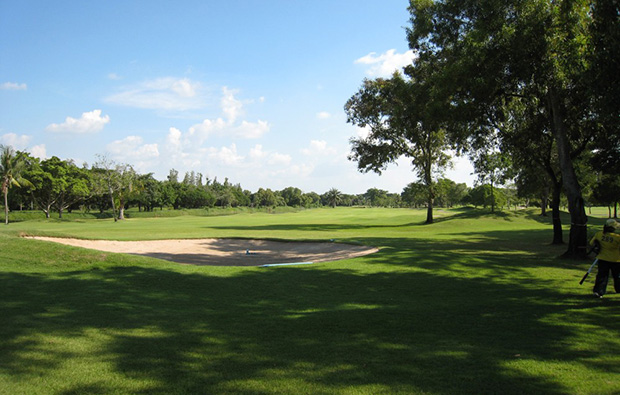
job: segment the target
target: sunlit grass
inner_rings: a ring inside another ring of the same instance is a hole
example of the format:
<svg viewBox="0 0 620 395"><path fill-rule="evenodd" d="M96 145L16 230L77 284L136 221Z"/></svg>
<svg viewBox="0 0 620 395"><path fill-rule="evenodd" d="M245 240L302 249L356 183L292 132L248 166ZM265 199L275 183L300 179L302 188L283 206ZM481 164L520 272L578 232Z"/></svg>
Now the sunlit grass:
<svg viewBox="0 0 620 395"><path fill-rule="evenodd" d="M286 214L250 213L221 217L141 218L115 223L110 219L69 221L28 221L11 224L0 231L0 393L240 393L445 394L460 393L613 394L620 391L620 312L620 297L612 292L602 301L590 297L591 284L577 285L589 262L558 260L566 246L552 246L549 219L540 218L534 210L493 214L472 209L438 210L434 225L424 225L425 213L422 209L314 209ZM185 266L146 257L99 252L17 237L23 233L85 238L126 240L217 237L260 238L291 240L333 240L378 246L381 252L361 258L299 267L251 268ZM604 216L589 221L596 229L604 220Z"/></svg>

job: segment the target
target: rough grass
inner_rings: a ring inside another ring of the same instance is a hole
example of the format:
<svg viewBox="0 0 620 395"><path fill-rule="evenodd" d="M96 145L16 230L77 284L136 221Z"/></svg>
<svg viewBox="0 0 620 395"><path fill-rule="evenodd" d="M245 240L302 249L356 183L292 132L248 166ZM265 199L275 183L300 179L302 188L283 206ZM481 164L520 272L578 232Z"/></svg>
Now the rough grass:
<svg viewBox="0 0 620 395"><path fill-rule="evenodd" d="M612 394L620 392L620 296L612 293L602 301L590 297L592 280L581 286L577 284L590 262L557 260L566 247L550 246L551 226L532 211L493 214L471 209L438 211L435 225L423 225L424 211L397 209L319 209L285 214L249 213L231 216L134 219L119 223L108 220L91 220L12 223L0 232L0 393L215 393L470 394L493 393L518 394ZM378 246L381 252L363 258L299 267L259 268L202 267L179 265L155 259L81 249L17 237L20 233L123 240L174 238L224 237L346 241ZM605 220L592 219L591 224L598 226Z"/></svg>

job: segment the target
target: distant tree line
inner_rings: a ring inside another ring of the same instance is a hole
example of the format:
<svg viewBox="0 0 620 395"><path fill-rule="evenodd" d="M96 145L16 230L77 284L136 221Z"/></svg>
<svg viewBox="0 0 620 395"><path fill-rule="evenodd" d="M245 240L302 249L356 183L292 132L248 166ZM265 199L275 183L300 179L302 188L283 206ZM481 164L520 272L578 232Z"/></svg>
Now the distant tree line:
<svg viewBox="0 0 620 395"><path fill-rule="evenodd" d="M55 156L43 160L33 157L27 152L14 151L11 147L0 146L0 175L5 202L5 219L9 210L40 210L48 219L53 211L61 218L65 212L76 210L102 213L111 211L115 220L125 219L125 209L132 207L141 211L195 209L221 207L250 207L259 208L284 206L303 208L349 206L428 208L428 181L419 181L408 184L400 194L372 187L362 194L346 194L334 187L322 194L314 192L305 192L294 186L275 191L268 188L260 188L254 193L226 179L222 182L216 177L211 179L198 172L193 171L187 172L181 177L177 170L172 168L164 181L156 180L152 173L140 174L131 165L114 162L101 155L92 166L85 165L79 166L70 160L63 160ZM487 178L480 176L481 184L472 188L445 178L432 181L434 206L447 208L466 205L495 209L500 208L536 206L541 208L541 214L545 215L550 202L548 193L516 176L514 184L504 184L481 183ZM605 175L593 173L586 185L588 204L610 206L610 216L617 216L617 202L620 195L620 182ZM566 198L562 197L563 206L567 205Z"/></svg>

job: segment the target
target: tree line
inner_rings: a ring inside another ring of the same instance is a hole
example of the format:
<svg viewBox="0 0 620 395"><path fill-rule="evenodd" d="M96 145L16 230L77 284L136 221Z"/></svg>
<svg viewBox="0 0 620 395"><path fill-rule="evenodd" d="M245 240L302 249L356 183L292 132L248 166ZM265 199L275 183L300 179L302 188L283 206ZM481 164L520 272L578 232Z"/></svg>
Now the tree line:
<svg viewBox="0 0 620 395"><path fill-rule="evenodd" d="M408 205L416 206L420 204L417 194L408 189L402 195L375 188L369 189L366 193L354 195L345 194L334 188L322 194L314 192L304 192L298 187L288 187L278 191L262 188L255 192L245 189L239 184L233 184L226 177L222 183L216 177L211 179L196 171L186 172L182 177L176 169L171 169L166 179L162 181L155 179L153 173L139 174L131 165L112 161L101 155L92 166L85 165L79 166L71 160L63 160L55 156L43 160L33 157L27 152L14 150L9 146L0 146L2 187L7 216L9 210L41 210L47 219L55 211L61 219L64 212L75 210L106 212L111 210L116 221L125 219L125 208L136 207L141 211L170 208L175 210L220 207L269 207L288 206L293 207L352 206L400 207ZM462 183L461 190L466 191L466 186Z"/></svg>
<svg viewBox="0 0 620 395"><path fill-rule="evenodd" d="M75 210L104 213L111 211L115 220L124 220L126 208L135 207L140 211L193 209L220 207L252 207L257 208L286 206L304 208L345 206L400 207L423 208L428 206L428 191L425 181L409 183L400 194L372 187L362 194L346 194L334 187L322 194L314 192L303 192L299 187L289 187L275 191L268 188L260 188L255 193L245 189L239 184L233 184L226 177L222 183L216 178L210 179L195 171L186 172L182 178L177 170L171 169L166 179L162 181L155 179L152 173L140 174L131 165L114 162L101 155L91 167L86 165L78 166L71 160L62 160L55 156L44 160L32 157L28 152L15 151L9 146L0 146L0 174L5 205L5 222L8 222L8 210L40 210L48 219L53 211L61 218L64 212ZM446 178L433 181L434 207L451 207L467 205L488 208L494 211L496 207L541 207L541 214L545 215L549 201L548 196L525 182L501 186L481 182L474 189ZM615 208L620 194L620 182L610 184L604 177L591 177L587 187L588 204L607 205ZM568 204L563 197L563 205ZM481 180L488 179L482 175Z"/></svg>
<svg viewBox="0 0 620 395"><path fill-rule="evenodd" d="M414 170L426 188L427 222L433 222L432 210L436 194L435 174L449 163L448 149L467 154L472 160L482 182L493 188L512 178L522 190L546 196L551 203L554 228L554 243L563 243L560 216L561 198L565 196L570 215L571 226L566 256L583 257L587 250L587 216L585 210L590 186L598 183L596 194L606 204L617 203L620 168L620 88L616 76L620 68L620 3L616 0L525 0L513 1L411 0L409 4L410 24L406 32L409 46L415 53L415 61L389 78L367 79L345 105L348 122L368 129L368 136L353 139L350 159L357 162L359 170L381 172L391 163L403 156L410 158Z"/></svg>

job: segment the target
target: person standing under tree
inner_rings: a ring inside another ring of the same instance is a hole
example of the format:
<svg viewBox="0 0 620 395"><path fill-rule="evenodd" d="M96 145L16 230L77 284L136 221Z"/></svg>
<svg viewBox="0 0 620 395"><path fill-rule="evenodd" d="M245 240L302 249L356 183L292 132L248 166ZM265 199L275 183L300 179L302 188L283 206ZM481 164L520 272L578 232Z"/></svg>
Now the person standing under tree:
<svg viewBox="0 0 620 395"><path fill-rule="evenodd" d="M613 219L606 220L606 222L602 231L597 232L594 237L590 240L590 245L594 247L597 243L600 247L600 252L597 253L598 263L598 270L593 291L595 297L602 298L606 291L610 271L611 271L614 283L614 288L616 293L620 293L620 234L614 233L614 230L620 227L619 223Z"/></svg>

